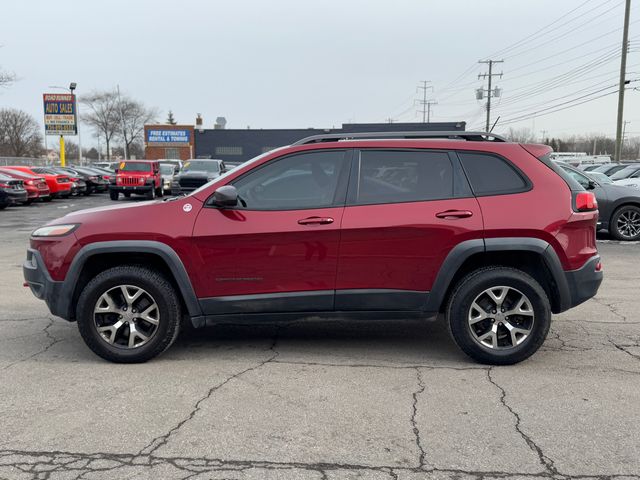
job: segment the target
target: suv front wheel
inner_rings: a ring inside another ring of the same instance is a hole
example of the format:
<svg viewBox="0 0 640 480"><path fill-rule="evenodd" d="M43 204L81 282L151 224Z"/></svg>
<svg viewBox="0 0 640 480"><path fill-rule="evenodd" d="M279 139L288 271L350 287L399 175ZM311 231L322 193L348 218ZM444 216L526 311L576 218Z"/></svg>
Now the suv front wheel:
<svg viewBox="0 0 640 480"><path fill-rule="evenodd" d="M81 336L92 351L103 358L117 363L135 363L144 362L164 352L176 339L179 331L181 315L180 302L172 285L158 272L139 266L119 266L104 271L93 278L83 290L78 300L76 317Z"/></svg>
<svg viewBox="0 0 640 480"><path fill-rule="evenodd" d="M451 333L458 346L468 355L479 362L487 364L504 365L518 363L535 353L545 340L550 326L551 314L549 299L543 288L534 278L519 270L507 267L491 267L474 271L462 279L456 286L447 305L446 314Z"/></svg>

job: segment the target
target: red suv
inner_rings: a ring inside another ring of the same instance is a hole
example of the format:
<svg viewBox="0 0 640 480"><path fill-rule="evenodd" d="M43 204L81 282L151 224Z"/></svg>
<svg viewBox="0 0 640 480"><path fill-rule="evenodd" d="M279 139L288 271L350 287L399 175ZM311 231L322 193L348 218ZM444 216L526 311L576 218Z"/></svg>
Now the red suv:
<svg viewBox="0 0 640 480"><path fill-rule="evenodd" d="M153 199L157 196L163 196L163 184L158 161L134 160L122 161L116 170L115 181L110 184L109 191L111 200L118 200L119 194L123 193L126 198L129 198L131 194L144 194L149 199Z"/></svg>
<svg viewBox="0 0 640 480"><path fill-rule="evenodd" d="M317 135L257 157L184 196L124 208L77 211L34 231L24 267L25 279L36 297L44 299L52 313L78 324L83 339L96 354L116 362L142 362L164 352L176 338L184 315L196 328L236 319L257 321L328 315L365 318L435 318L442 312L459 347L479 362L510 365L531 356L545 340L553 313L563 312L595 295L603 277L594 234L598 213L595 197L549 160L550 147L509 143L497 135L471 132Z"/></svg>

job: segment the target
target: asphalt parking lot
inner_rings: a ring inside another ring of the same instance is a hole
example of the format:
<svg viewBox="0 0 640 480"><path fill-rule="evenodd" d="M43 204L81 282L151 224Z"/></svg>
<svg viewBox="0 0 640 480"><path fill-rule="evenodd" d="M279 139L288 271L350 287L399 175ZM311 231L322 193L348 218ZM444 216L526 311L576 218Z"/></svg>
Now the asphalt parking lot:
<svg viewBox="0 0 640 480"><path fill-rule="evenodd" d="M23 287L21 265L31 230L68 211L111 203L105 195L4 210L0 218L0 479L288 479L561 478L640 478L640 314L637 307L640 284L640 244L622 244L603 238L599 244L606 276L597 298L555 318L547 342L534 357L516 366L488 368L472 362L456 349L443 324L414 321L381 322L303 321L282 325L243 326L236 325L186 332L166 354L144 365L116 365L101 360L84 345L75 325L50 316L45 306Z"/></svg>

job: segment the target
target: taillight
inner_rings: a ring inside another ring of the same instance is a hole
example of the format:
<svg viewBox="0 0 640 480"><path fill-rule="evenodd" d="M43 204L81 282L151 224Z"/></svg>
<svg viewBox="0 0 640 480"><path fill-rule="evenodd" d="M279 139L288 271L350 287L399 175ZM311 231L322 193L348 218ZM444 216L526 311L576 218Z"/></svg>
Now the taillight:
<svg viewBox="0 0 640 480"><path fill-rule="evenodd" d="M583 211L593 211L598 209L597 201L595 195L591 192L582 191L584 192L581 192L574 193L574 211L582 212Z"/></svg>
<svg viewBox="0 0 640 480"><path fill-rule="evenodd" d="M10 185L5 183L0 183L0 188L10 188Z"/></svg>

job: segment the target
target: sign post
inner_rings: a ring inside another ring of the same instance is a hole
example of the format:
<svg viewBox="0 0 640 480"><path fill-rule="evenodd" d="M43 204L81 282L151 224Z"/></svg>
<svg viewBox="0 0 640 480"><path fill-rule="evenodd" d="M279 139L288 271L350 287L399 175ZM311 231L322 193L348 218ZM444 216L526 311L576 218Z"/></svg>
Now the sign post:
<svg viewBox="0 0 640 480"><path fill-rule="evenodd" d="M45 135L60 135L60 158L61 166L65 166L66 161L65 156L65 152L64 135L77 135L77 131L76 98L74 94L43 94Z"/></svg>

